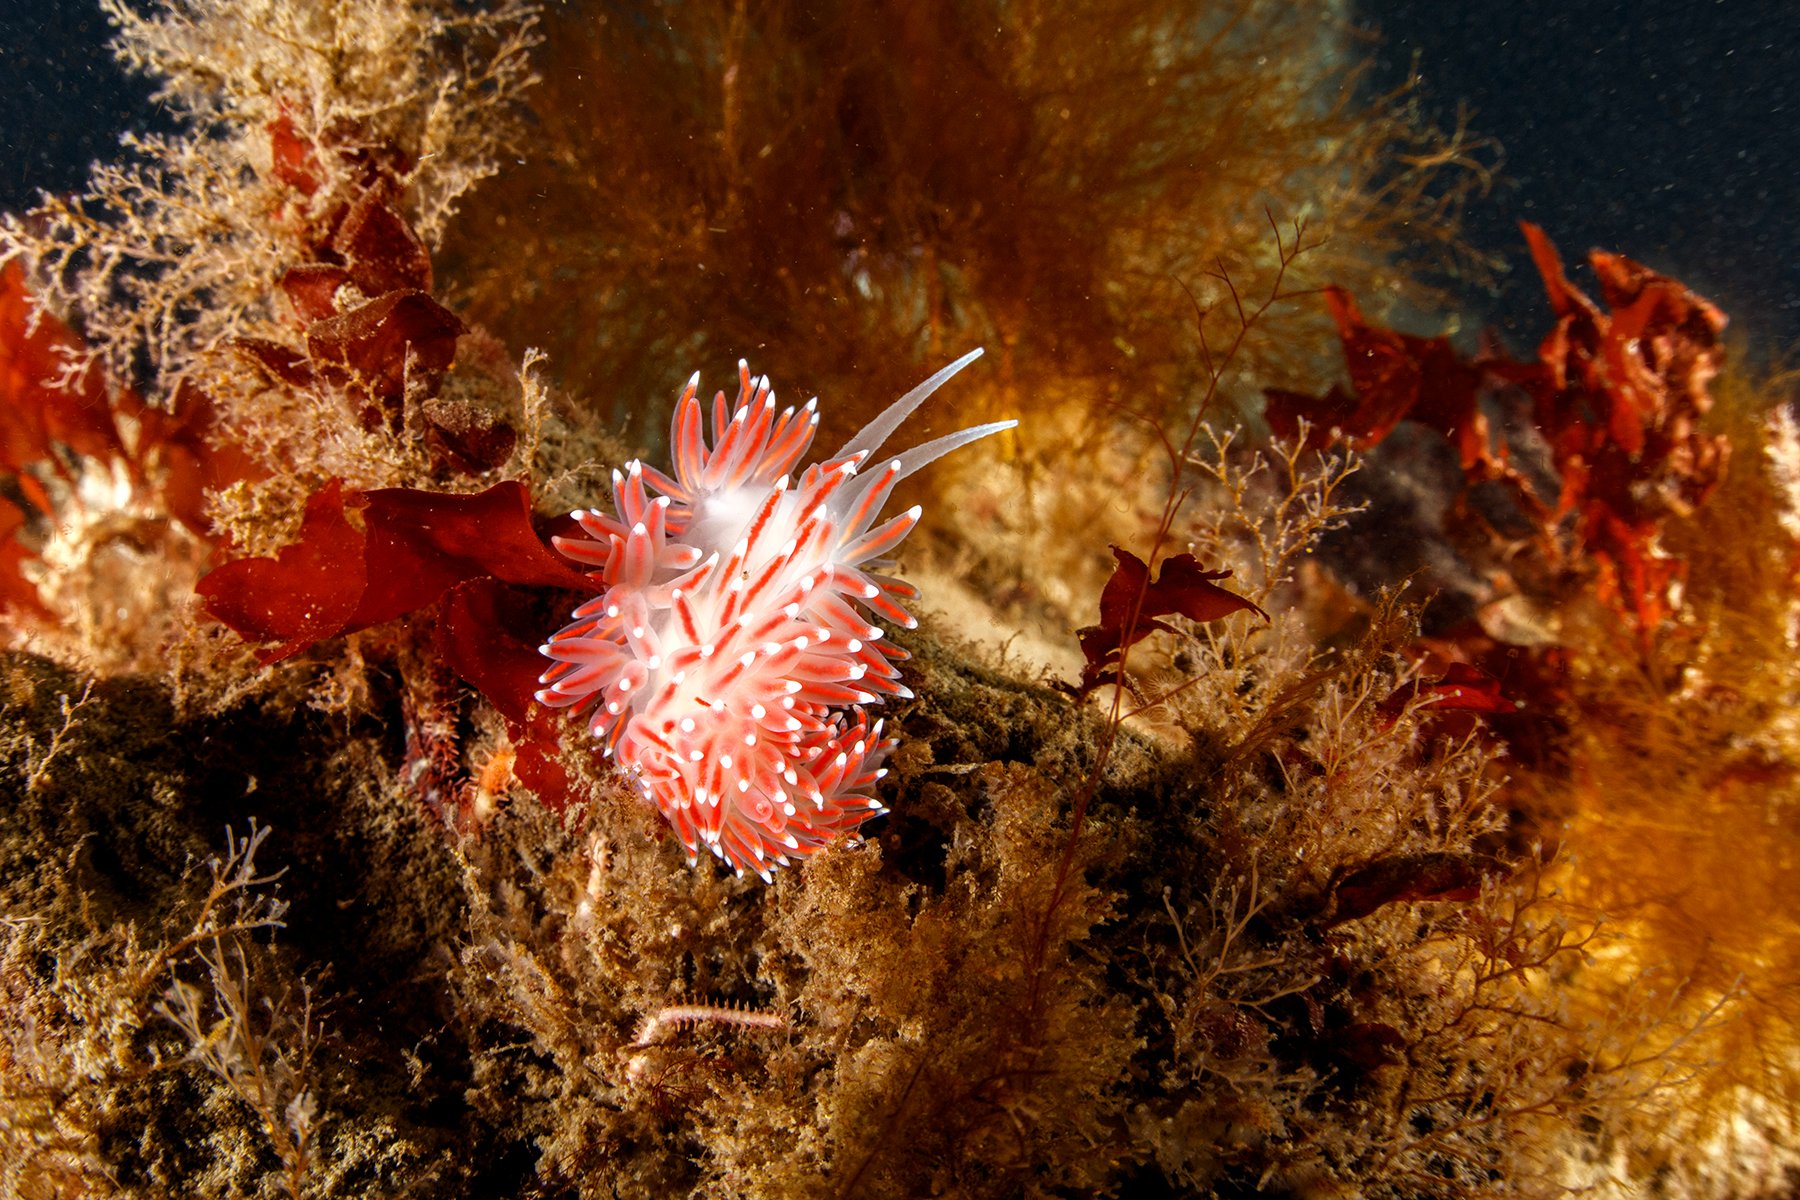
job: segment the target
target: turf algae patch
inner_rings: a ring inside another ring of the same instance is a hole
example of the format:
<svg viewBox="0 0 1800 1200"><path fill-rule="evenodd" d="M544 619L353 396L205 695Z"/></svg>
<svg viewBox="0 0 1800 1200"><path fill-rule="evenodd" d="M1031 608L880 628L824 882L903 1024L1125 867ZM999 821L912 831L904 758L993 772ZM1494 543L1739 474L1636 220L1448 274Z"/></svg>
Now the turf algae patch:
<svg viewBox="0 0 1800 1200"><path fill-rule="evenodd" d="M120 1196L239 1195L286 1176L265 1124L164 1012L184 985L194 988L207 1044L254 1049L263 1067L295 1049L275 1036L309 989L320 1036L290 1102L304 1091L317 1111L302 1195L460 1194L465 1175L443 1122L459 1108L461 1061L440 1051L443 947L459 916L450 856L409 805L380 802L387 781L367 747L326 729L324 720L247 707L207 719L179 720L161 687L139 680L92 681L40 659L13 654L0 661L0 989L0 1177L27 1194L65 1194L71 1187ZM259 828L264 835L240 887L217 873Z"/></svg>

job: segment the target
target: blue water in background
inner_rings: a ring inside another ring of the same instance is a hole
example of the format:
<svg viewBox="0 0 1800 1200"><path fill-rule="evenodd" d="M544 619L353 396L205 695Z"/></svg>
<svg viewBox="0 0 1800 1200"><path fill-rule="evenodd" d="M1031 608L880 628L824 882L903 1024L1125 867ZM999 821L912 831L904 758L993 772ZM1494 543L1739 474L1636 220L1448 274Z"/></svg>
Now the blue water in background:
<svg viewBox="0 0 1800 1200"><path fill-rule="evenodd" d="M121 131L168 129L150 100L151 84L143 78L127 76L105 48L113 30L93 0L0 0L0 75L8 82L0 92L0 210L18 212L33 206L40 191L67 192L81 187L91 161L116 158Z"/></svg>
<svg viewBox="0 0 1800 1200"><path fill-rule="evenodd" d="M1492 323L1520 350L1533 344L1545 325L1540 290L1516 230L1520 218L1541 223L1573 264L1595 246L1616 250L1680 278L1718 303L1769 352L1800 346L1800 3L1787 0L1362 0L1357 15L1383 32L1373 87L1392 87L1417 58L1427 114L1447 126L1461 101L1474 109L1474 130L1504 144L1506 183L1467 214L1471 242L1506 258L1511 268L1492 288L1464 288L1464 302L1475 321ZM109 26L86 0L0 0L0 65L10 85L0 91L0 210L29 208L39 190L72 190L81 184L90 160L114 157L118 130L159 126L146 81L124 77L104 49Z"/></svg>
<svg viewBox="0 0 1800 1200"><path fill-rule="evenodd" d="M1506 255L1512 268L1492 292L1470 293L1466 299L1520 347L1532 345L1545 326L1539 285L1516 229L1520 219L1542 225L1572 264L1594 246L1617 251L1676 277L1716 302L1769 351L1782 352L1800 339L1800 3L1776 0L1364 0L1359 11L1385 34L1377 86L1397 86L1417 57L1427 112L1440 126L1453 124L1459 101L1474 109L1473 129L1503 143L1505 183L1466 214L1472 243Z"/></svg>

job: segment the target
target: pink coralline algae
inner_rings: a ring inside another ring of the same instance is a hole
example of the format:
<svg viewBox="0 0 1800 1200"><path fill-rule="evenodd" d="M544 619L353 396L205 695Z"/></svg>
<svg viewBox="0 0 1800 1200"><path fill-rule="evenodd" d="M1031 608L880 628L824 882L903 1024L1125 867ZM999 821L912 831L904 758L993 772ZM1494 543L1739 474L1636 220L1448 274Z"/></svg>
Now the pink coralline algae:
<svg viewBox="0 0 1800 1200"><path fill-rule="evenodd" d="M668 819L693 861L703 846L737 870L761 875L844 836L884 809L872 793L894 741L868 720L864 706L909 696L896 665L907 657L864 612L908 628L917 624L901 605L918 591L892 575L891 553L920 519L917 507L876 525L897 482L943 455L1017 422L988 423L937 439L868 467L880 446L938 387L980 354L979 349L948 365L897 401L830 457L791 475L817 431L816 401L777 413L771 385L739 362L740 390L734 405L720 392L713 401L709 448L696 373L679 399L671 425L672 476L635 461L613 474L614 515L583 509L572 514L588 536L555 539L562 554L587 567L600 589L540 650L553 661L536 696L545 705L578 708L593 704L589 730Z"/></svg>

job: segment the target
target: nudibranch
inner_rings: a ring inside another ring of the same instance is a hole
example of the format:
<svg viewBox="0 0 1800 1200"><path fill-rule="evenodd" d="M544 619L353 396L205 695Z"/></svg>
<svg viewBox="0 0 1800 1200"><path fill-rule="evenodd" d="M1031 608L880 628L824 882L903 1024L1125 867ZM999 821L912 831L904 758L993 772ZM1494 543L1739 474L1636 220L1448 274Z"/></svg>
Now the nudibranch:
<svg viewBox="0 0 1800 1200"><path fill-rule="evenodd" d="M902 605L918 591L893 575L890 555L920 519L918 506L876 524L898 482L951 451L1017 424L1010 420L971 427L878 461L876 452L917 407L982 352L978 349L944 367L886 409L834 454L793 474L817 432L817 401L778 412L768 377L753 377L741 361L736 403L715 395L708 445L697 372L684 387L670 425L671 475L634 460L612 476L614 514L582 509L572 514L586 536L555 539L559 552L589 570L599 589L540 650L554 663L541 677L540 703L577 709L593 704L588 729L668 820L694 863L703 846L736 870L770 878L772 870L849 834L884 808L873 792L894 741L864 707L910 696L896 665L908 657L868 615L908 628L917 624Z"/></svg>

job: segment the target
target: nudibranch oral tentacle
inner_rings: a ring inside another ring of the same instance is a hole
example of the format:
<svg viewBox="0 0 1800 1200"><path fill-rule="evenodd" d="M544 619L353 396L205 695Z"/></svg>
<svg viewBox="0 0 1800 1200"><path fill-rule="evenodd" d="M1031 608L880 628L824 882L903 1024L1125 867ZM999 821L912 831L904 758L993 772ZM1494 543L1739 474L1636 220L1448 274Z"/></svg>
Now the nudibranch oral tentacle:
<svg viewBox="0 0 1800 1200"><path fill-rule="evenodd" d="M886 409L834 454L795 473L818 428L816 401L778 411L771 383L740 362L737 400L715 395L709 420L701 405L697 373L681 392L670 425L671 475L634 461L612 475L613 515L582 509L572 514L585 536L554 539L563 555L589 570L599 589L540 650L553 663L540 678L539 702L579 710L592 706L588 728L668 820L693 862L704 847L732 867L770 880L772 870L855 832L865 819L885 810L872 792L895 741L869 722L864 706L911 697L896 665L907 658L863 612L909 627L916 623L903 606L917 591L893 576L890 555L921 518L917 506L883 522L881 512L900 480L964 445L1017 424L1009 420L976 426L883 459L875 455L931 393L980 355L979 348L941 369Z"/></svg>

